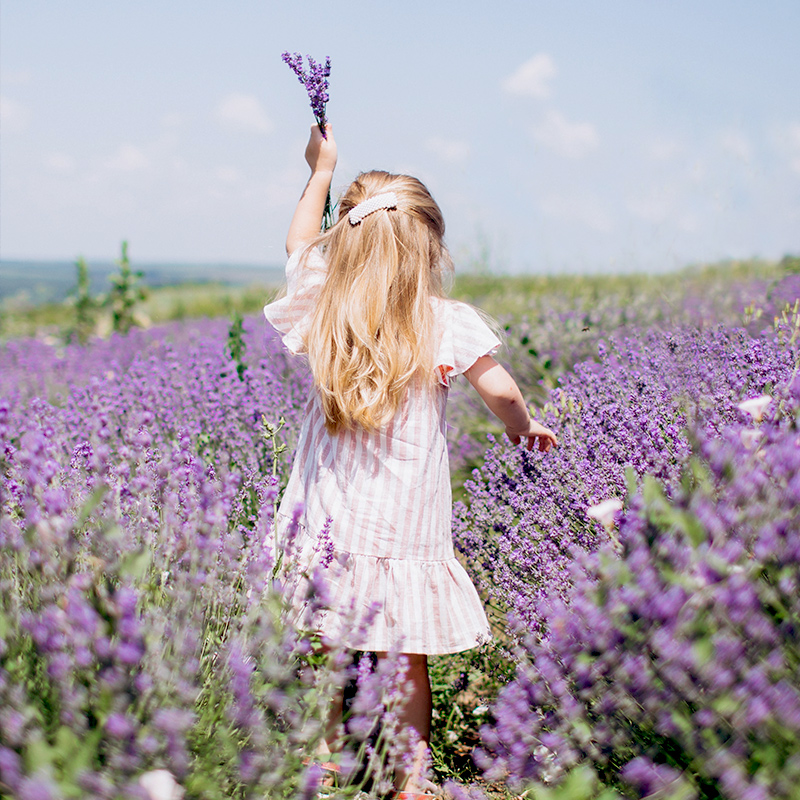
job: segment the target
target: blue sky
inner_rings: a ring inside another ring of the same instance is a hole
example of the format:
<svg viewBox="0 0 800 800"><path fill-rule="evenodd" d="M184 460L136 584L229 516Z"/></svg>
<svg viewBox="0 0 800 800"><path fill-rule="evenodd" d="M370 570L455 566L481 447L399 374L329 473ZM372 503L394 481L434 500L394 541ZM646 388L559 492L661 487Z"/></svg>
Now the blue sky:
<svg viewBox="0 0 800 800"><path fill-rule="evenodd" d="M253 0L3 0L0 16L0 91L3 100L0 151L0 257L111 260L125 237L134 261L187 261L274 264L282 261L285 232L308 173L302 155L312 118L303 89L279 58L284 49L332 59L329 113L341 152L334 188L340 190L363 168L410 172L425 181L444 210L452 253L464 268L485 252L493 270L512 272L660 271L692 262L800 253L800 4L795 0L500 2L257 2Z"/></svg>

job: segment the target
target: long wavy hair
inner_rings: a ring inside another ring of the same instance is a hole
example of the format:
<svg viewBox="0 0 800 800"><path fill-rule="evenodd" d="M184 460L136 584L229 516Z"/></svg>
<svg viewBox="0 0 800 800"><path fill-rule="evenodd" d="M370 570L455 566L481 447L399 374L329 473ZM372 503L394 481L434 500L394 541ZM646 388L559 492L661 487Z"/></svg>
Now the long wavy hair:
<svg viewBox="0 0 800 800"><path fill-rule="evenodd" d="M372 431L391 421L412 382L433 383L435 323L430 297L444 297L443 276L452 272L453 264L443 240L445 227L442 212L423 183L411 176L374 171L359 174L340 199L337 223L310 244L322 248L328 269L311 322L305 345L329 434L357 427ZM390 191L397 195L397 208L375 211L356 225L349 224L348 211L368 198Z"/></svg>

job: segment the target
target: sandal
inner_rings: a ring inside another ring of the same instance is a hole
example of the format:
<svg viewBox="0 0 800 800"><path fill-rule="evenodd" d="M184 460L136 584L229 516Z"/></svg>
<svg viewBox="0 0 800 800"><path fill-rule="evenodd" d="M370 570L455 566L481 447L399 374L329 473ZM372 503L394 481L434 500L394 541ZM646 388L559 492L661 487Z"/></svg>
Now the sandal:
<svg viewBox="0 0 800 800"><path fill-rule="evenodd" d="M393 796L393 800L441 800L441 796L425 792L420 793L416 792L411 792L401 791L394 794Z"/></svg>
<svg viewBox="0 0 800 800"><path fill-rule="evenodd" d="M397 792L392 796L393 800L442 800L443 795L441 789L433 783L427 780L423 782L421 791L417 792L413 792L402 790Z"/></svg>

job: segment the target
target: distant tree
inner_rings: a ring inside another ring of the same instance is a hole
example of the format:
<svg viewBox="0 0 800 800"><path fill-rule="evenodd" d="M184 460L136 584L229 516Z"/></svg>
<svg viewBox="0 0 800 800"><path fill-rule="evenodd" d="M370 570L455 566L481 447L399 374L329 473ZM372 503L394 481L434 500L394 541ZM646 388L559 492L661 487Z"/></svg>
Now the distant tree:
<svg viewBox="0 0 800 800"><path fill-rule="evenodd" d="M128 255L128 242L123 240L120 259L116 262L119 267L119 271L109 277L111 288L106 299L106 304L111 311L112 319L112 329L116 332L126 333L135 325L134 312L136 305L146 298L146 289L140 282L144 273L140 271L132 271Z"/></svg>
<svg viewBox="0 0 800 800"><path fill-rule="evenodd" d="M88 267L85 259L81 256L76 260L77 278L77 285L70 298L73 303L75 311L75 323L73 327L68 333L67 339L71 341L77 340L83 345L95 331L97 322L97 313L101 304L100 300L91 294Z"/></svg>

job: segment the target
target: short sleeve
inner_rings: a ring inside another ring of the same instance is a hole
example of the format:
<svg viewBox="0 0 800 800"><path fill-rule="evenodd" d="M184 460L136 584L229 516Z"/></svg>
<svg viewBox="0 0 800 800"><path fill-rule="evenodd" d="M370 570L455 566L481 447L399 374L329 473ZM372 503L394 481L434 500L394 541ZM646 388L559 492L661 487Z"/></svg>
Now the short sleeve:
<svg viewBox="0 0 800 800"><path fill-rule="evenodd" d="M287 286L285 295L264 307L264 314L267 320L282 336L283 343L293 354L303 352L306 335L310 322L327 270L326 262L317 248L297 248L289 258L286 265L286 276Z"/></svg>
<svg viewBox="0 0 800 800"><path fill-rule="evenodd" d="M435 306L441 334L435 359L436 375L438 382L449 387L451 378L464 373L481 357L494 354L501 345L501 341L475 309L464 303L448 300L438 300Z"/></svg>

